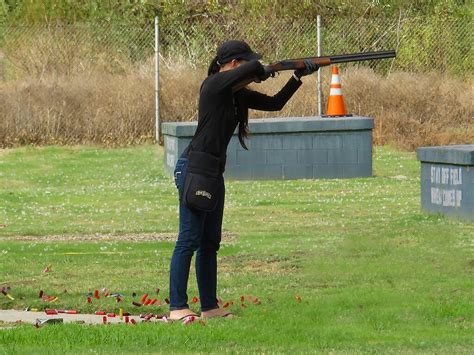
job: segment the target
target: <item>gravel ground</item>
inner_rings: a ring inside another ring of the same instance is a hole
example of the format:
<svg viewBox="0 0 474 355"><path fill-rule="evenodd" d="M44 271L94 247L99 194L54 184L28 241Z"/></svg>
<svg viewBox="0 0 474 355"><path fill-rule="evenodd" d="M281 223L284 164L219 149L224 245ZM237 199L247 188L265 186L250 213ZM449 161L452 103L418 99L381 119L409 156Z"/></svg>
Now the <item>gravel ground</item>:
<svg viewBox="0 0 474 355"><path fill-rule="evenodd" d="M157 241L162 241L173 242L177 239L177 234L173 232L174 233L150 233L128 234L115 235L113 234L102 234L80 235L59 235L37 236L9 236L1 237L0 239L5 239L18 241L35 242L68 242L73 241L96 242L98 243L106 241L136 241L140 242ZM234 244L235 240L237 236L235 234L228 232L223 232L222 239L222 244Z"/></svg>

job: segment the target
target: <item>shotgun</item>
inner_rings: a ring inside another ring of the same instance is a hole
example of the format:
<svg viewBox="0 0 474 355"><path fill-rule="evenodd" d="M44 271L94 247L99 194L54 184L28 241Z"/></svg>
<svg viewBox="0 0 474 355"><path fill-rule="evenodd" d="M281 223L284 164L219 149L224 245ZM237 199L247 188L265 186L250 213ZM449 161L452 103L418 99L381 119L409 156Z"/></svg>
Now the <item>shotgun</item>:
<svg viewBox="0 0 474 355"><path fill-rule="evenodd" d="M272 72L277 72L287 70L305 69L305 61L309 60L320 67L334 64L352 62L371 60L378 60L382 59L395 58L396 54L395 50L386 50L388 51L365 52L361 53L314 57L292 59L288 59L272 63L266 66ZM234 92L253 82L257 82L261 81L256 77L252 77L240 83L233 88Z"/></svg>

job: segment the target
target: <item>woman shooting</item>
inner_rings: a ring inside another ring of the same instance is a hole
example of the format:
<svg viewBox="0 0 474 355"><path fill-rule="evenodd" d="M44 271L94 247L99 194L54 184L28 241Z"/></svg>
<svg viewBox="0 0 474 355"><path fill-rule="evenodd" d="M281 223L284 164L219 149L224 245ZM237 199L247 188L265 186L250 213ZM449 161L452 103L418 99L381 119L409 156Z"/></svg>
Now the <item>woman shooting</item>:
<svg viewBox="0 0 474 355"><path fill-rule="evenodd" d="M229 311L218 306L216 295L217 291L217 252L220 246L224 204L225 189L223 175L225 167L227 146L237 126L239 143L246 149L245 139L248 134L248 110L278 111L282 109L287 102L302 84L301 77L312 73L319 69L317 65L305 62L306 68L297 70L282 89L273 97L247 88L246 84L254 80L263 81L273 74L270 68L262 65L259 60L263 56L252 51L248 44L242 41L231 40L223 43L217 50L217 55L211 63L208 72L208 77L203 81L200 91L197 129L191 142L177 162L174 174L175 182L179 192L179 234L171 260L170 273L170 320L177 320L196 315L188 306L187 286L192 256L197 250L195 264L201 307L201 317L207 318L232 316Z"/></svg>

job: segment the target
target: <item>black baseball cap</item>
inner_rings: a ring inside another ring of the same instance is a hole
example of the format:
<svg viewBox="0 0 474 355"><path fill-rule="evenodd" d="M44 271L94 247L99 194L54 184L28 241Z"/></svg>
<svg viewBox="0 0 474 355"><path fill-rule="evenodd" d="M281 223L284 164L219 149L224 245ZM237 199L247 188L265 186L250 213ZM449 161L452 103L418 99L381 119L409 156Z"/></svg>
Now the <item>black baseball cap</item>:
<svg viewBox="0 0 474 355"><path fill-rule="evenodd" d="M238 40L229 40L221 44L217 51L218 64L222 65L227 63L234 59L241 59L249 61L254 60L259 60L263 56L255 52L254 52L246 42Z"/></svg>

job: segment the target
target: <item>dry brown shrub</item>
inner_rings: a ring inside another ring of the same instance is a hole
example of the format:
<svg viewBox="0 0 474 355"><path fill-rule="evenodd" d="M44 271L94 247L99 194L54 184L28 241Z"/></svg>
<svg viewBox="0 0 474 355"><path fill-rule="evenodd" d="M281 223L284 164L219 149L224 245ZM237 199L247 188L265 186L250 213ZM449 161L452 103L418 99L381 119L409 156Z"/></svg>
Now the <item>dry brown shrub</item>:
<svg viewBox="0 0 474 355"><path fill-rule="evenodd" d="M154 101L154 83L150 76L136 70L122 76L96 72L90 75L59 77L45 76L39 80L24 79L6 83L0 86L0 114L3 118L0 123L0 145L11 146L29 143L42 144L86 143L91 142L109 145L119 145L135 143L151 139L153 131Z"/></svg>
<svg viewBox="0 0 474 355"><path fill-rule="evenodd" d="M161 64L160 79L160 116L165 122L180 121L189 121L197 119L197 114L198 96L201 83L207 73L204 70L192 69L184 64L176 64L170 65L166 63Z"/></svg>
<svg viewBox="0 0 474 355"><path fill-rule="evenodd" d="M394 73L385 78L367 69L357 69L344 72L343 89L346 94L347 105L355 113L375 118L374 141L377 145L390 143L411 150L419 146L430 145L461 144L474 143L474 131L472 79L463 81L437 74Z"/></svg>
<svg viewBox="0 0 474 355"><path fill-rule="evenodd" d="M88 71L89 74L58 75L46 74L39 79L25 78L0 83L0 146L12 146L30 143L37 144L71 144L92 142L108 145L124 145L153 140L154 131L154 93L153 60L138 66L123 66L124 74L113 74L98 70ZM347 107L351 113L375 118L374 141L378 145L390 143L409 150L424 145L461 144L474 142L474 132L472 79L462 81L437 74L424 75L411 73L393 73L387 77L379 75L368 69L350 67L340 73ZM185 64L171 64L163 61L161 65L160 112L163 121L188 121L196 118L199 88L206 74L205 69L194 69ZM251 117L298 116L315 116L317 112L315 75L304 78L304 84L280 113L251 111ZM285 84L291 74L284 73L261 84L253 84L252 88L273 95ZM330 70L326 68L322 70L324 94L329 91Z"/></svg>

